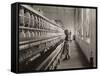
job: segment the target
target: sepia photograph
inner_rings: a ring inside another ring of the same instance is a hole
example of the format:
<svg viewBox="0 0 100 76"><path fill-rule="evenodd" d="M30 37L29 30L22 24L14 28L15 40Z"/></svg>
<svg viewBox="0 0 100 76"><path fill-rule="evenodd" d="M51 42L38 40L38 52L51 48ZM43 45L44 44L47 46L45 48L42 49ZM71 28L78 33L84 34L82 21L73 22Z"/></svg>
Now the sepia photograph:
<svg viewBox="0 0 100 76"><path fill-rule="evenodd" d="M18 72L28 72L55 71L71 70L76 69L90 69L97 68L97 31L97 9L96 7L76 6L58 5L48 4L43 4L25 3L21 3L19 4L18 5L18 30L18 48L17 53L18 59L17 64L18 62L17 68L18 66Z"/></svg>

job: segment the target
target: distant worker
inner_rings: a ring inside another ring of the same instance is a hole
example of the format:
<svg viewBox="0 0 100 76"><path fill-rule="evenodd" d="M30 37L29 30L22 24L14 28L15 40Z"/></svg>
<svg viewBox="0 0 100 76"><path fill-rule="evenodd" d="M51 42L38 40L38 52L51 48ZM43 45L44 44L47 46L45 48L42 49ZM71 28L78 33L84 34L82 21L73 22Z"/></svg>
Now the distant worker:
<svg viewBox="0 0 100 76"><path fill-rule="evenodd" d="M69 40L71 41L72 40L71 37L71 30L69 33Z"/></svg>
<svg viewBox="0 0 100 76"><path fill-rule="evenodd" d="M75 40L75 35L73 35L73 40Z"/></svg>
<svg viewBox="0 0 100 76"><path fill-rule="evenodd" d="M64 60L68 60L70 58L69 53L69 47L68 40L69 42L68 35L68 30L66 30L64 31L65 35L65 38L63 50L64 56L65 54Z"/></svg>

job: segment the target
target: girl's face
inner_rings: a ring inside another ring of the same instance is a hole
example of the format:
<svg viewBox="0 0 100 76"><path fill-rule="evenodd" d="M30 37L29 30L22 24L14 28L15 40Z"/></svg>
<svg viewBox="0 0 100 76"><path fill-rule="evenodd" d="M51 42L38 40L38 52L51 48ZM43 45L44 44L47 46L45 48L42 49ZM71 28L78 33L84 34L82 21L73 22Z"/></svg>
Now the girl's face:
<svg viewBox="0 0 100 76"><path fill-rule="evenodd" d="M68 30L66 30L64 32L66 36L68 34Z"/></svg>

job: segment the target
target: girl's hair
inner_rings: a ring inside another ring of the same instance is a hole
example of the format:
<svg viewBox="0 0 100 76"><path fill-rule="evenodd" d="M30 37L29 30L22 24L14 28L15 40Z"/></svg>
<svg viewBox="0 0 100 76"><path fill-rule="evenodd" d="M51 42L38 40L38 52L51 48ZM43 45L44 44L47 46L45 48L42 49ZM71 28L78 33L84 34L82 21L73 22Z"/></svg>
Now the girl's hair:
<svg viewBox="0 0 100 76"><path fill-rule="evenodd" d="M64 31L65 35L68 35L68 29L67 29L65 30Z"/></svg>

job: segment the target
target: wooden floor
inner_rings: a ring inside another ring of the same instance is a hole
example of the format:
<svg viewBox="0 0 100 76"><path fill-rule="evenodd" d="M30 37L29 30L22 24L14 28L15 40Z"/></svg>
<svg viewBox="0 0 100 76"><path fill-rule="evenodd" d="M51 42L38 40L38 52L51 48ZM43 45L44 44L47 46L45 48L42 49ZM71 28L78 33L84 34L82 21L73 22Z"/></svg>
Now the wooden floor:
<svg viewBox="0 0 100 76"><path fill-rule="evenodd" d="M69 45L70 54L69 52L70 56L70 59L69 60L65 60L60 63L57 67L57 69L65 69L78 68L85 68L89 66L89 65L86 60L83 54L80 49L79 50L77 43L76 45L75 41L71 41L73 42L70 42L70 47Z"/></svg>

